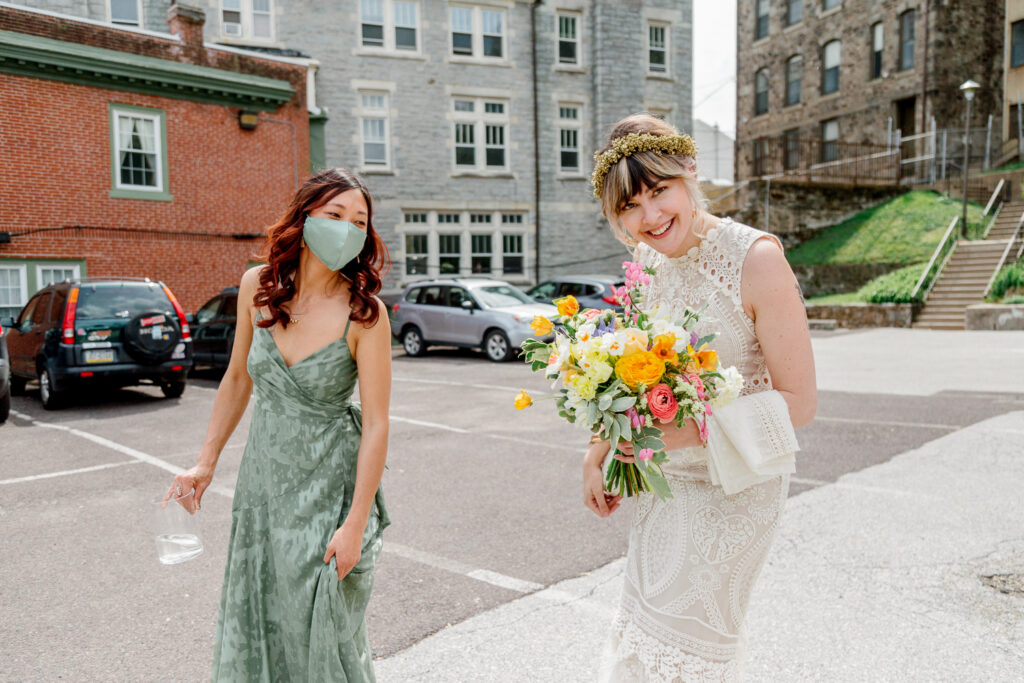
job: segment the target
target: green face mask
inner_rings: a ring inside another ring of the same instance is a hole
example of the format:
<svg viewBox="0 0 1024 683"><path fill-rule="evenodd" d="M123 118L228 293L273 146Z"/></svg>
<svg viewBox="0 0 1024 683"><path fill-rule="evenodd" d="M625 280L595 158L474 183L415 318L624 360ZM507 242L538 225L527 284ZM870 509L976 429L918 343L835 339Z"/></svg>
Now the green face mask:
<svg viewBox="0 0 1024 683"><path fill-rule="evenodd" d="M331 270L340 270L360 253L365 242L366 234L351 222L308 216L303 227L303 238L313 253L318 258Z"/></svg>

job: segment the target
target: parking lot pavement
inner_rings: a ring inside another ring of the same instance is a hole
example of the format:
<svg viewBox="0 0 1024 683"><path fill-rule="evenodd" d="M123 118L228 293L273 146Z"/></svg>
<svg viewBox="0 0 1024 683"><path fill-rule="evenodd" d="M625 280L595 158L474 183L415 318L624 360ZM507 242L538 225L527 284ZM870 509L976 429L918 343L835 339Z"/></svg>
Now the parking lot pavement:
<svg viewBox="0 0 1024 683"><path fill-rule="evenodd" d="M60 412L43 412L35 395L15 398L11 421L0 429L0 596L10 616L0 621L0 680L141 680L207 678L230 519L230 499L247 431L248 413L222 455L213 491L205 497L201 519L206 552L185 565L165 567L156 563L146 501L164 491L174 471L191 466L203 439L216 388L216 377L195 377L181 400L164 400L155 389L141 388L90 397ZM625 552L625 514L601 521L582 507L579 475L584 433L561 422L545 404L516 413L511 400L521 387L543 397L549 386L517 363L495 365L473 352L440 349L419 360L395 355L389 466L383 481L394 526L388 529L367 620L375 655L386 659L442 629L611 564ZM820 376L825 379L817 422L800 432L801 450L792 494L814 489L991 416L1022 409L1024 398L973 367L952 367L928 396L885 380L883 362L856 386L845 390L843 364L859 347L876 348L887 338L870 333L815 336ZM1015 351L996 332L992 345L1009 363Z"/></svg>

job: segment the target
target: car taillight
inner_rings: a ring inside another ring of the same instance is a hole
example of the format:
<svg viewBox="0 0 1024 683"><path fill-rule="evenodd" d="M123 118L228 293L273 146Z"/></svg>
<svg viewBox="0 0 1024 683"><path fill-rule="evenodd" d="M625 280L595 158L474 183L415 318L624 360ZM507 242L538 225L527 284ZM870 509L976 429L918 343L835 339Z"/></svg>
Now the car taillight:
<svg viewBox="0 0 1024 683"><path fill-rule="evenodd" d="M395 303L392 308L393 312L398 312L400 309L400 305L397 303Z"/></svg>
<svg viewBox="0 0 1024 683"><path fill-rule="evenodd" d="M184 340L191 340L191 335L190 328L187 321L186 315L176 298L166 285L162 288L171 303L179 320L182 338Z"/></svg>
<svg viewBox="0 0 1024 683"><path fill-rule="evenodd" d="M79 294L79 288L72 288L68 294L66 307L62 324L62 339L65 343L69 343L73 344L75 339L75 322L77 305L77 301Z"/></svg>

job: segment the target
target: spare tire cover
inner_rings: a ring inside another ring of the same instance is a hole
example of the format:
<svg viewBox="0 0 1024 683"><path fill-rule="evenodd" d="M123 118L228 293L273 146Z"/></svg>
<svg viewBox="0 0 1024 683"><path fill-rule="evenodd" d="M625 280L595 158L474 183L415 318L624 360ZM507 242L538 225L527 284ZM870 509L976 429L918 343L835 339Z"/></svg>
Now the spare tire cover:
<svg viewBox="0 0 1024 683"><path fill-rule="evenodd" d="M168 359L181 339L180 327L174 314L163 311L148 311L135 316L123 327L122 336L125 349L133 357L141 362L158 363Z"/></svg>

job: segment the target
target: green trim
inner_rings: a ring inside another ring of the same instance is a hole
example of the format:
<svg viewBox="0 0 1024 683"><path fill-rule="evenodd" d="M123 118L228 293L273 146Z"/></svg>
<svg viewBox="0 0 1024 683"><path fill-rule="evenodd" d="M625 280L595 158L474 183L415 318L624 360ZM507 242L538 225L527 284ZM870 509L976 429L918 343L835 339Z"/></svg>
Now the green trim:
<svg viewBox="0 0 1024 683"><path fill-rule="evenodd" d="M77 266L79 270L79 278L88 278L86 259L42 258L0 258L0 266L21 265L26 266L26 301L39 291L40 287L37 276L37 266L57 266L72 267Z"/></svg>
<svg viewBox="0 0 1024 683"><path fill-rule="evenodd" d="M309 115L309 122L310 172L315 173L326 168L326 134L325 129L328 118L326 110L321 110L320 113Z"/></svg>
<svg viewBox="0 0 1024 683"><path fill-rule="evenodd" d="M195 65L7 31L0 31L0 72L72 83L82 85L267 111L274 111L292 99L295 90L288 81Z"/></svg>
<svg viewBox="0 0 1024 683"><path fill-rule="evenodd" d="M108 102L108 124L110 137L111 175L111 188L108 194L109 198L134 199L164 201L172 201L173 197L169 192L167 135L166 128L166 113L161 109L141 107L113 102ZM159 120L158 124L161 148L160 160L161 164L161 189L152 191L132 188L117 188L119 171L118 146L116 137L115 116L118 111L135 112L152 116L155 115Z"/></svg>

